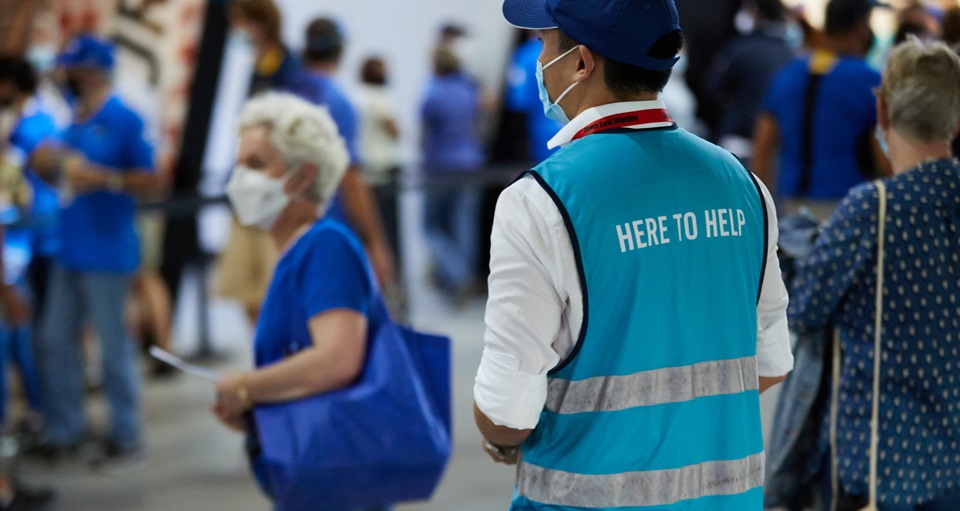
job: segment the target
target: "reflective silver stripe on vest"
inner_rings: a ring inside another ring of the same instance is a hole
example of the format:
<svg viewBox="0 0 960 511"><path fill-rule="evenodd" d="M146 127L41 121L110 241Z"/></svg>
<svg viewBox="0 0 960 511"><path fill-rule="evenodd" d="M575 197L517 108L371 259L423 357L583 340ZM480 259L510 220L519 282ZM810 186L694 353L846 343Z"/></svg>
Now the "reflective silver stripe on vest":
<svg viewBox="0 0 960 511"><path fill-rule="evenodd" d="M519 477L519 493L530 500L547 505L593 508L610 508L636 506L661 506L704 497L741 494L763 485L764 456L762 452L742 459L729 461L712 461L670 470L631 472L609 475L586 475L548 469L522 462Z"/></svg>
<svg viewBox="0 0 960 511"><path fill-rule="evenodd" d="M549 381L546 409L559 414L572 414L590 412L623 410L636 407L688 401L703 397L739 393L751 390L758 390L758 377L756 356L744 358L700 363L688 366L668 368L640 372L625 376L596 377L584 380L574 381L554 378Z"/></svg>

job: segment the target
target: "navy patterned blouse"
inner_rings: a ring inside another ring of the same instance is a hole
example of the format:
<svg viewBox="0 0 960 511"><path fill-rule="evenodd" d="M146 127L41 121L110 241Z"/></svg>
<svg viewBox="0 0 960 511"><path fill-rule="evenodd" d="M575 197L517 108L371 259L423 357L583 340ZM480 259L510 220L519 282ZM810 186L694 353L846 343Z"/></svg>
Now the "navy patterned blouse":
<svg viewBox="0 0 960 511"><path fill-rule="evenodd" d="M909 509L960 489L960 320L960 163L956 159L929 162L886 181L888 194L880 401L879 499L889 507ZM868 491L870 422L872 400L878 205L878 191L871 182L853 189L833 215L809 257L801 266L792 292L789 314L793 329L806 332L832 324L840 329L843 355L838 426L839 477L845 494L866 495ZM821 446L827 452L829 414L825 414Z"/></svg>

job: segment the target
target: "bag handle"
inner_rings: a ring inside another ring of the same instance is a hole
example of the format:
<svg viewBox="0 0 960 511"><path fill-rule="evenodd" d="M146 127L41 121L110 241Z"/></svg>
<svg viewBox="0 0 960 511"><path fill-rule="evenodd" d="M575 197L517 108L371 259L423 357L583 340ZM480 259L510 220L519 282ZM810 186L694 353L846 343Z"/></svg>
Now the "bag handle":
<svg viewBox="0 0 960 511"><path fill-rule="evenodd" d="M878 484L879 416L879 401L881 364L884 274L887 190L885 184L881 179L874 182L878 192L879 199L878 220L878 240L876 274L877 278L875 296L874 361L869 453L869 502L861 511L878 511ZM832 511L837 511L839 493L839 462L837 454L837 423L839 412L839 397L841 358L839 328L834 335L833 358L833 384L832 393L830 435L832 477L831 484L833 492L831 506Z"/></svg>

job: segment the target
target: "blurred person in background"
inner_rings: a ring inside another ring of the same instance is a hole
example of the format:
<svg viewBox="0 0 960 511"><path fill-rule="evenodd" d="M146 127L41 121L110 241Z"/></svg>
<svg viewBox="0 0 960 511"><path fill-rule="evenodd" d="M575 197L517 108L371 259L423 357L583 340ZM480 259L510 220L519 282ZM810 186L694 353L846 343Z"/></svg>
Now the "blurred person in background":
<svg viewBox="0 0 960 511"><path fill-rule="evenodd" d="M0 240L0 369L0 484L0 510L45 510L54 499L51 490L36 491L24 487L14 479L14 460L17 452L30 448L42 426L42 389L31 338L32 307L30 301L31 294L26 273L36 249L37 227L43 212L44 196L38 186L46 186L25 165L36 146L45 138L56 132L52 118L40 110L35 98L37 78L29 63L20 57L0 57ZM14 439L16 432L10 423L9 389L6 371L9 362L15 362L29 409L22 423L22 438Z"/></svg>
<svg viewBox="0 0 960 511"><path fill-rule="evenodd" d="M704 135L711 140L716 140L722 111L717 99L708 87L713 62L717 54L727 43L738 35L735 21L743 6L744 0L714 0L707 2L700 0L677 0L676 5L684 24L686 60L685 80L697 103L696 115L704 124L707 131Z"/></svg>
<svg viewBox="0 0 960 511"><path fill-rule="evenodd" d="M459 174L478 171L485 161L478 133L481 109L479 92L473 81L463 73L460 61L453 52L442 48L435 51L433 61L434 75L427 87L421 108L423 159L424 174L429 178ZM425 227L427 240L434 266L434 276L440 291L459 303L469 298L476 286L477 228L479 201L479 193L476 189L450 180L450 189L434 189L426 196Z"/></svg>
<svg viewBox="0 0 960 511"><path fill-rule="evenodd" d="M879 175L890 175L889 164L874 135L876 126L876 107L872 90L880 83L880 75L863 60L875 41L869 22L875 3L871 0L831 0L826 9L826 35L823 47L790 63L774 78L766 92L754 132L754 148L753 169L779 200L780 216L792 214L804 206L820 221L826 220L836 205L852 187Z"/></svg>
<svg viewBox="0 0 960 511"><path fill-rule="evenodd" d="M287 89L292 86L301 75L302 67L296 56L282 42L282 21L281 12L273 0L231 0L227 11L230 23L231 36L249 47L254 53L254 70L247 93L250 97L267 91ZM219 258L219 271L217 294L223 297L239 301L243 306L251 326L256 323L278 255L269 236L259 230L242 226L233 218L228 241Z"/></svg>
<svg viewBox="0 0 960 511"><path fill-rule="evenodd" d="M283 254L276 269L258 321L254 346L256 370L226 375L217 386L217 401L212 410L227 427L248 433L248 443L257 443L257 434L245 417L254 406L291 401L344 388L356 381L365 362L368 329L373 327L369 318L386 313L374 287L371 268L359 240L349 228L324 213L332 201L350 159L343 139L327 111L289 94L271 93L249 100L241 116L237 162L227 193L242 224L265 230ZM292 354L290 349L305 338L310 346Z"/></svg>
<svg viewBox="0 0 960 511"><path fill-rule="evenodd" d="M331 18L317 18L306 27L303 57L305 71L289 90L314 104L326 107L346 142L351 159L351 163L343 178L339 189L327 211L327 215L351 227L363 242L381 284L389 295L396 286L396 276L394 258L375 199L363 175L362 164L358 147L358 120L355 108L335 79L339 71L346 42L346 37L340 25Z"/></svg>
<svg viewBox="0 0 960 511"><path fill-rule="evenodd" d="M393 252L400 260L399 214L398 208L399 180L402 171L398 155L400 133L398 121L396 100L389 87L389 71L386 63L381 57L370 57L362 63L360 76L362 87L361 96L358 102L360 115L359 152L362 159L366 178L376 199L378 208L383 218L385 230Z"/></svg>
<svg viewBox="0 0 960 511"><path fill-rule="evenodd" d="M557 150L548 148L548 141L562 128L562 124L548 118L544 115L536 76L537 62L542 46L538 31L525 31L526 38L516 49L511 57L507 79L506 106L511 111L524 114L527 126L527 135L531 160L535 165L549 157Z"/></svg>
<svg viewBox="0 0 960 511"><path fill-rule="evenodd" d="M240 40L253 51L255 59L254 70L249 89L249 96L272 90L282 89L290 86L297 78L302 70L302 66L292 51L285 46L282 40L282 14L273 0L231 0L228 9L231 32L231 36Z"/></svg>
<svg viewBox="0 0 960 511"><path fill-rule="evenodd" d="M859 185L848 194L817 241L815 248L801 266L791 294L790 324L800 332L836 325L842 350L839 395L836 429L840 509L860 509L867 497L872 399L879 399L879 510L955 511L960 508L960 452L957 435L960 424L960 381L955 377L960 345L960 315L958 309L960 262L960 161L951 157L950 143L960 130L960 59L944 45L910 38L891 53L877 94L880 134L892 162L895 176L886 180L886 205L883 310L874 311L877 281L879 194L875 184ZM830 506L829 414L824 414L820 435L821 475L826 496L822 510ZM882 314L879 396L873 396L875 327L876 314Z"/></svg>
<svg viewBox="0 0 960 511"><path fill-rule="evenodd" d="M115 62L115 46L93 35L81 34L71 41L59 59L65 86L74 105L74 121L57 141L43 144L34 154L32 163L39 176L61 187L61 249L51 276L48 300L40 332L47 423L42 454L52 459L76 452L85 436L82 327L89 320L98 334L102 357L104 391L110 407L110 428L92 467L105 471L121 470L143 459L143 439L139 381L139 361L123 316L131 286L131 279L139 266L139 247L134 225L135 195L154 191L160 183L154 171L153 147L145 138L144 121L113 93L111 80Z"/></svg>
<svg viewBox="0 0 960 511"><path fill-rule="evenodd" d="M956 6L944 11L941 24L941 32L943 41L948 45L957 50L957 45L960 45L960 6Z"/></svg>
<svg viewBox="0 0 960 511"><path fill-rule="evenodd" d="M925 40L931 40L937 38L940 33L940 25L935 15L922 3L918 1L913 1L897 13L898 28L894 40L894 45L898 45L906 41L909 35L914 35Z"/></svg>
<svg viewBox="0 0 960 511"><path fill-rule="evenodd" d="M756 116L761 110L764 93L773 77L796 56L787 35L791 29L786 16L786 10L780 0L747 0L745 7L753 18L753 29L749 34L736 38L720 51L713 63L713 70L708 81L709 88L719 100L722 111L718 132L720 146L737 155L749 168L752 155L752 137Z"/></svg>
<svg viewBox="0 0 960 511"><path fill-rule="evenodd" d="M0 284L0 299L4 303L7 348L20 369L31 412L24 422L31 443L39 433L42 422L41 386L35 361L34 336L37 319L43 312L49 265L59 248L58 220L59 202L55 189L40 179L26 164L41 142L57 133L54 119L42 109L35 97L37 89L37 75L26 60L18 57L2 57L0 63L0 115L11 119L10 131L0 138L0 145L9 165L3 177L4 193L6 209L0 216L7 228L3 241L9 247L4 270L5 281ZM11 149L19 154L10 154Z"/></svg>

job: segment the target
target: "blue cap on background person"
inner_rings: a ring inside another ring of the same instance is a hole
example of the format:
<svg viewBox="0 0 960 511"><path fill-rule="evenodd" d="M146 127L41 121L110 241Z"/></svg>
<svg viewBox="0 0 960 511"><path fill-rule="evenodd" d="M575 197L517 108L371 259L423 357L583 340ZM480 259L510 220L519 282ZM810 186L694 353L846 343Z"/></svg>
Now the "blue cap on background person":
<svg viewBox="0 0 960 511"><path fill-rule="evenodd" d="M671 68L679 61L679 56L669 59L655 58L647 55L658 40L672 32L680 29L679 17L674 0L504 0L503 15L509 23L519 28L535 30L558 29L571 38L606 58L652 71L659 71Z"/></svg>
<svg viewBox="0 0 960 511"><path fill-rule="evenodd" d="M66 68L83 67L96 69L108 72L113 70L115 63L115 48L113 44L105 40L89 34L81 34L72 40L68 47L58 56L58 64Z"/></svg>

